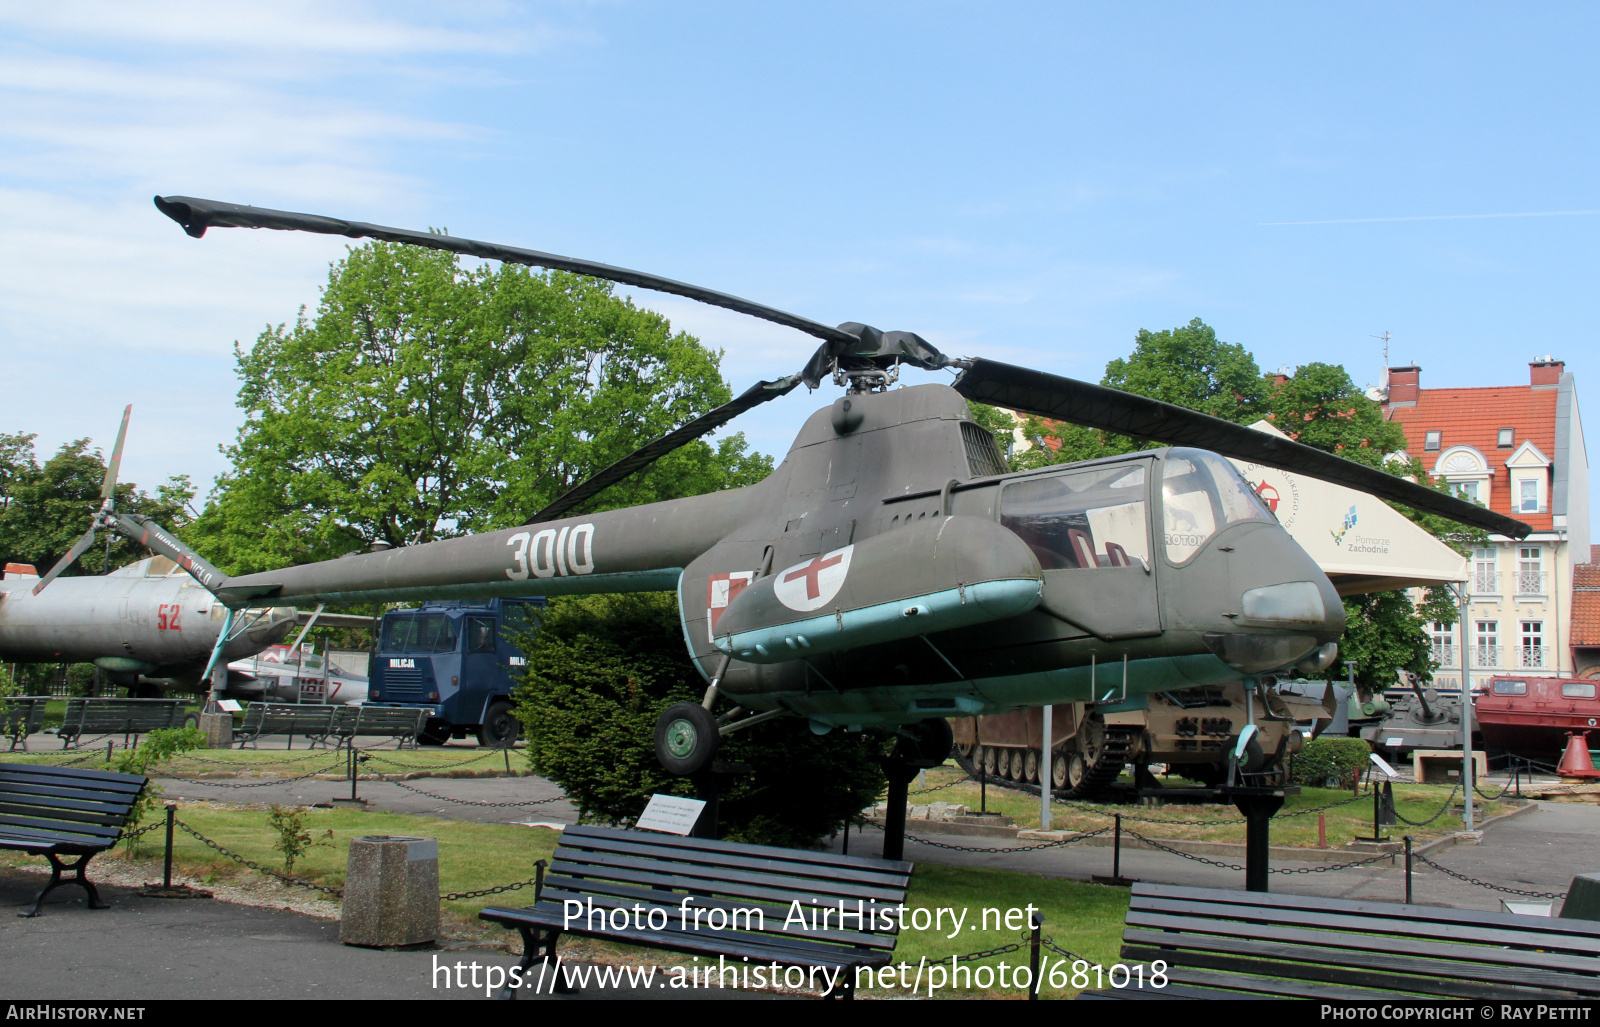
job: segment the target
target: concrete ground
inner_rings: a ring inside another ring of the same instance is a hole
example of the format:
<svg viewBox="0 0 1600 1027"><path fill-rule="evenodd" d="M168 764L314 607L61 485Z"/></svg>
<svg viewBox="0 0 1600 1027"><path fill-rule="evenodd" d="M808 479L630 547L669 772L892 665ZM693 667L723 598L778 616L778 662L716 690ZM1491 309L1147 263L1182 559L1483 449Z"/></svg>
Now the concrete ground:
<svg viewBox="0 0 1600 1027"><path fill-rule="evenodd" d="M158 998L483 998L484 988L443 987L443 967L461 963L508 968L515 959L497 950L381 951L353 948L337 943L337 922L293 912L203 900L144 899L128 886L105 886L112 910L87 911L81 890L69 887L53 893L42 918L0 917L0 996L11 998L153 999ZM1459 873L1511 888L1544 892L1565 891L1573 875L1600 870L1594 839L1600 835L1600 807L1542 802L1536 809L1489 828L1482 843L1434 849L1429 858ZM457 804L452 798L482 803L515 803L560 796L557 786L540 778L425 778L403 783L360 781L359 793L377 809L497 823L572 823L577 813L564 799L534 807ZM1032 850L991 839L928 834L924 838L963 849L942 848L908 837L905 858L918 862L994 868L1083 880L1111 872L1112 850L1079 845ZM1405 896L1402 859L1352 869L1272 875L1272 889L1290 893L1396 902ZM343 783L309 780L230 789L241 781L163 780L169 797L308 804L349 795ZM1243 873L1154 850L1123 849L1122 874L1140 881L1242 889ZM1415 902L1497 911L1504 894L1466 884L1420 864L1414 875ZM24 910L42 881L37 875L0 870L0 907ZM716 997L719 992L666 990L618 988L583 996L619 998ZM871 829L850 834L851 853L879 855L882 834ZM455 744L464 759L474 755L470 744ZM1308 864L1284 863L1284 869L1307 868Z"/></svg>

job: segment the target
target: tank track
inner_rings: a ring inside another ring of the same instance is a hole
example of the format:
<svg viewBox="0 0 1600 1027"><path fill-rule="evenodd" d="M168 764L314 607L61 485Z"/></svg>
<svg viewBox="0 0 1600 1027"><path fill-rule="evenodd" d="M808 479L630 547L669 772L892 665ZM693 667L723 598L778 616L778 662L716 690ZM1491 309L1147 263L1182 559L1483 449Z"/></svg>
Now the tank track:
<svg viewBox="0 0 1600 1027"><path fill-rule="evenodd" d="M1103 794L1120 775L1127 761L1127 754L1137 738L1138 728L1108 727L1105 732L1101 756L1077 788L1051 788L1052 795L1060 800L1093 799ZM1016 790L1035 796L1039 795L1041 785L995 776L989 779L991 784ZM971 757L953 754L957 763L972 780L976 781L979 776L975 754Z"/></svg>

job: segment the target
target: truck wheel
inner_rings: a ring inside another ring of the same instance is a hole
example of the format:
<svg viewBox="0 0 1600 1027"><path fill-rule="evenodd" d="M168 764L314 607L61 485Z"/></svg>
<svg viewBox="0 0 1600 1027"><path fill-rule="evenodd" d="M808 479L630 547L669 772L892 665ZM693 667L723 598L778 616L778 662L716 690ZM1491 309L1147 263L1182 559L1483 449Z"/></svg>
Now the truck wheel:
<svg viewBox="0 0 1600 1027"><path fill-rule="evenodd" d="M449 726L430 721L416 736L416 740L420 745L435 746L444 746L450 739L450 731Z"/></svg>
<svg viewBox="0 0 1600 1027"><path fill-rule="evenodd" d="M509 701L498 700L490 704L483 724L476 730L480 746L495 748L509 748L513 746L519 734L520 725L513 712L513 706Z"/></svg>
<svg viewBox="0 0 1600 1027"><path fill-rule="evenodd" d="M667 708L658 719L654 735L654 749L658 761L667 772L675 776L689 776L709 766L715 754L720 738L715 719L700 704L691 702L678 702Z"/></svg>

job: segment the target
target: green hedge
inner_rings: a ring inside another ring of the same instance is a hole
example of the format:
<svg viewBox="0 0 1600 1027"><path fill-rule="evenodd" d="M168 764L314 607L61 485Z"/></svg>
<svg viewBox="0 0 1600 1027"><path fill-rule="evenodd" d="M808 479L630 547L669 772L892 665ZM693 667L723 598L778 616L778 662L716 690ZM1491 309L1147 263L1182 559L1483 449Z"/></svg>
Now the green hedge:
<svg viewBox="0 0 1600 1027"><path fill-rule="evenodd" d="M1292 784L1321 787L1331 778L1338 778L1342 787L1354 787L1354 783L1368 763L1371 749L1366 741L1358 738L1336 737L1323 737L1307 741L1302 751L1292 758L1291 769Z"/></svg>

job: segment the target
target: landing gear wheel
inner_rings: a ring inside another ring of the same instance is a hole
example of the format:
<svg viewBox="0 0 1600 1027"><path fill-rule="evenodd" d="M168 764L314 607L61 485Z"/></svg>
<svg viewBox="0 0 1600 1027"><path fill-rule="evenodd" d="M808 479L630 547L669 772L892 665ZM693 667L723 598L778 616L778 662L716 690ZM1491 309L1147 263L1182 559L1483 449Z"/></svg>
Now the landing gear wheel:
<svg viewBox="0 0 1600 1027"><path fill-rule="evenodd" d="M480 746L494 748L512 748L520 732L520 724L514 714L512 703L502 700L498 700L490 704L483 723L477 730L477 734Z"/></svg>
<svg viewBox="0 0 1600 1027"><path fill-rule="evenodd" d="M689 776L710 766L720 740L715 718L697 702L678 702L667 708L657 720L654 737L654 747L657 760L666 771L675 776Z"/></svg>
<svg viewBox="0 0 1600 1027"><path fill-rule="evenodd" d="M941 718L930 718L905 726L896 741L891 757L911 766L921 769L930 769L942 765L949 756L953 745L953 734L949 722Z"/></svg>

